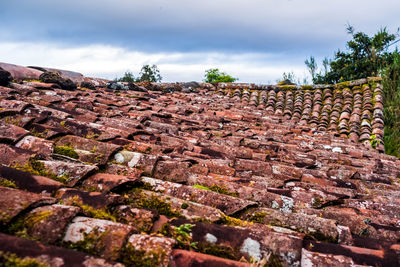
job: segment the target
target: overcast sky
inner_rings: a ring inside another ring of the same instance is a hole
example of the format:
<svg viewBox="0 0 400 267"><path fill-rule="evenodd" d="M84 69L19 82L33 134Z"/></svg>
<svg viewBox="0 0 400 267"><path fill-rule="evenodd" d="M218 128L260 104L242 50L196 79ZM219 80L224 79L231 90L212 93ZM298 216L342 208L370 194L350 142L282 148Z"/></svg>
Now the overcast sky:
<svg viewBox="0 0 400 267"><path fill-rule="evenodd" d="M319 60L326 56L332 57L335 50L345 48L345 44L350 38L345 29L348 22L357 30L372 34L387 25L389 32L395 32L400 25L399 13L400 9L400 0L382 0L378 1L362 0L244 0L78 0L0 0L0 61L23 65L34 65L60 68L78 71L85 75L112 79L128 71L137 74L143 64L157 64L165 81L177 81L202 80L206 69L215 67L239 78L240 82L274 83L285 72L293 71L300 78L308 74L303 61L312 54Z"/></svg>

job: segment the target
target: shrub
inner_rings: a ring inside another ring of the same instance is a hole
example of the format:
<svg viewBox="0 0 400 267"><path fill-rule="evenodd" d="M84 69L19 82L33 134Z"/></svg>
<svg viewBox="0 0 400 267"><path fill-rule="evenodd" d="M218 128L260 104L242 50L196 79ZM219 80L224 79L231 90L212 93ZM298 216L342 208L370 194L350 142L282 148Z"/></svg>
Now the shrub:
<svg viewBox="0 0 400 267"><path fill-rule="evenodd" d="M229 82L234 82L239 79L237 78L235 78L223 72L220 72L218 68L214 68L216 69L210 69L206 70L205 76L205 80L203 81L210 83Z"/></svg>

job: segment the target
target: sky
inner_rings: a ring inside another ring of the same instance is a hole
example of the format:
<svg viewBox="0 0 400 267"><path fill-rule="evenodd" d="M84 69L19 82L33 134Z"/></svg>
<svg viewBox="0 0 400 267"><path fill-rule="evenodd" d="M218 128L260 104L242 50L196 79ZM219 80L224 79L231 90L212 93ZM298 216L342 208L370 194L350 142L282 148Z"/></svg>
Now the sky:
<svg viewBox="0 0 400 267"><path fill-rule="evenodd" d="M129 71L136 75L144 64L157 64L164 81L170 82L181 81L200 81L204 79L205 69L218 68L243 82L270 84L281 78L283 72L293 72L300 80L309 76L303 61L313 54L319 63L325 57L332 57L336 49L345 49L345 44L351 37L346 32L346 25L350 24L358 31L373 34L383 27L387 27L389 32L394 33L400 25L398 13L400 9L400 0L382 0L378 1L364 0L214 0L98 0L0 0L0 62L4 62L27 66L32 65L58 68L76 71L88 76L112 79L123 76L124 72Z"/></svg>

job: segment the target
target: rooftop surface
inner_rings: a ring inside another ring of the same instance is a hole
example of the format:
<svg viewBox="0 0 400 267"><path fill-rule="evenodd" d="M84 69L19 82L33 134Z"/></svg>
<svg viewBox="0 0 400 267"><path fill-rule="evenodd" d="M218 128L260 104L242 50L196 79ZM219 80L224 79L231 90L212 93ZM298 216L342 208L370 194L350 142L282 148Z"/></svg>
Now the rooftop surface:
<svg viewBox="0 0 400 267"><path fill-rule="evenodd" d="M114 90L105 88L106 81L85 77L76 73L42 68L28 68L1 63L0 67L10 72L15 81L0 89L0 263L29 261L54 266L251 266L400 266L400 160L383 153L383 109L382 88L377 77L329 86L317 86L185 83L169 84L143 83L131 86L131 90ZM45 70L60 72L60 76L82 85L72 89L61 84L38 81ZM96 88L85 88L89 83Z"/></svg>

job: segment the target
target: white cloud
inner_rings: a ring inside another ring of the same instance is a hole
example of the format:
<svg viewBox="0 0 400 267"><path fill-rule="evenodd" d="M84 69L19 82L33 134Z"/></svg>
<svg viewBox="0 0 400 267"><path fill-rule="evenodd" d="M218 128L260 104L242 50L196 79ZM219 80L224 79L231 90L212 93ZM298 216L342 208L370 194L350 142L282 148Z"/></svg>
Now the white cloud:
<svg viewBox="0 0 400 267"><path fill-rule="evenodd" d="M239 78L241 82L250 82L261 83L274 82L281 77L283 72L293 71L297 76L301 77L305 75L305 68L301 59L295 64L292 58L286 59L285 55L263 54L258 53L232 54L197 52L187 53L147 53L136 51L131 51L118 47L106 45L91 45L71 48L49 43L9 43L2 42L0 46L0 57L4 62L26 66L31 65L64 69L80 72L87 76L100 77L111 79L122 76L125 71L130 71L136 74L140 71L141 66L145 64L156 64L159 68L164 81L179 81L202 80L206 69L217 67L222 71Z"/></svg>

